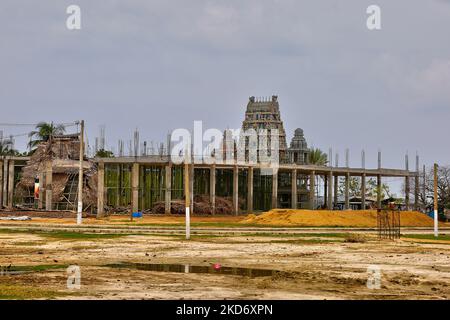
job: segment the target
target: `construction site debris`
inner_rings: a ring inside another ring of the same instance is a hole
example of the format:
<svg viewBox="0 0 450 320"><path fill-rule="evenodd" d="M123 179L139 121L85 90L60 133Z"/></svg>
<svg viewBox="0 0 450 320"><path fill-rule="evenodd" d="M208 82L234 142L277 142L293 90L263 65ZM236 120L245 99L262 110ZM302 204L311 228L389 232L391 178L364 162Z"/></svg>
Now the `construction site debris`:
<svg viewBox="0 0 450 320"><path fill-rule="evenodd" d="M19 217L13 216L10 216L6 217L0 217L0 220L5 220L10 221L8 220L15 221L26 221L31 220L31 217L27 216L17 216Z"/></svg>

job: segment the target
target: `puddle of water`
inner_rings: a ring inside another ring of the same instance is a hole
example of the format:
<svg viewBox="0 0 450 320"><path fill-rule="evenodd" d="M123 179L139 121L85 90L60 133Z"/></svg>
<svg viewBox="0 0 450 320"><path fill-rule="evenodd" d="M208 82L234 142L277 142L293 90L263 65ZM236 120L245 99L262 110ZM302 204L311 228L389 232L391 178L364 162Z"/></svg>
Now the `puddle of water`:
<svg viewBox="0 0 450 320"><path fill-rule="evenodd" d="M6 276L15 275L19 275L27 273L30 273L26 271L20 271L12 269L0 269L0 276Z"/></svg>
<svg viewBox="0 0 450 320"><path fill-rule="evenodd" d="M116 264L112 264L104 265L104 267L117 268L123 268L140 270L160 272L189 273L219 274L226 275L231 275L251 277L263 277L286 274L290 273L276 270L247 268L229 267L200 266L184 264L151 264L129 263L118 263Z"/></svg>

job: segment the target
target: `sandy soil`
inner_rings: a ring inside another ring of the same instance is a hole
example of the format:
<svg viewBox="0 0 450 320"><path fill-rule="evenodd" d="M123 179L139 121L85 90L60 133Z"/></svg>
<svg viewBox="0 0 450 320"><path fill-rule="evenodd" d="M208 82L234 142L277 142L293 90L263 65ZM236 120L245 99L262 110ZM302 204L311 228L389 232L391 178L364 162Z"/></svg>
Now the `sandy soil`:
<svg viewBox="0 0 450 320"><path fill-rule="evenodd" d="M81 290L70 290L66 288L67 274L65 268L18 275L0 275L0 289L28 287L30 294L24 298L95 299L404 299L450 299L450 240L432 244L415 240L381 241L370 238L365 243L349 243L329 235L318 236L286 237L275 236L253 237L238 236L228 237L200 237L187 241L178 237L160 236L127 236L112 238L84 239L59 239L37 234L9 233L0 233L0 266L55 265L79 265L81 269ZM254 278L241 276L210 274L190 274L107 268L102 265L120 262L159 263L170 263L208 266L215 263L232 267L262 268L286 271L288 274ZM368 271L370 264L381 267L381 289L371 289L367 287ZM44 291L39 295L30 289Z"/></svg>
<svg viewBox="0 0 450 320"><path fill-rule="evenodd" d="M260 215L250 215L240 223L263 225L288 226L300 226L309 227L313 226L344 227L377 227L377 210L354 210L342 211L320 210L304 210L282 209L275 209ZM422 213L414 211L400 211L401 219L401 225L405 227L428 227L433 226L433 219Z"/></svg>

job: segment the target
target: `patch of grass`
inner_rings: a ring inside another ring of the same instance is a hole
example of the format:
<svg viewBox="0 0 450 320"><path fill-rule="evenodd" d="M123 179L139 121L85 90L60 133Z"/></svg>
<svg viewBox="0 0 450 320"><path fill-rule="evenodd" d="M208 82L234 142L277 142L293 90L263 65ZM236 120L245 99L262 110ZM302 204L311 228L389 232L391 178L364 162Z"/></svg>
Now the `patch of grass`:
<svg viewBox="0 0 450 320"><path fill-rule="evenodd" d="M90 233L68 232L61 232L57 231L59 232L54 232L38 233L40 232L36 233L45 237L48 237L56 239L69 240L102 239L111 239L123 237L127 236L132 234L110 234Z"/></svg>
<svg viewBox="0 0 450 320"><path fill-rule="evenodd" d="M344 226L312 226L290 225L286 226L282 225L262 224L251 223L229 222L191 222L191 227L200 227L223 228L284 228L288 229L293 228L312 228L310 227L319 228L341 228ZM182 227L186 224L184 222L166 223L140 223L137 221L131 222L128 220L117 220L116 222L120 222L120 224L116 224L119 226L121 225L132 226L137 226L160 227ZM349 226L346 228L361 228L359 227L355 227Z"/></svg>
<svg viewBox="0 0 450 320"><path fill-rule="evenodd" d="M13 271L30 272L39 272L51 270L60 269L64 269L68 267L68 265L30 265L28 266L11 266L11 268L9 268L9 271Z"/></svg>
<svg viewBox="0 0 450 320"><path fill-rule="evenodd" d="M437 238L433 235L435 234L408 234L406 235L402 235L403 238L417 239L430 240L439 240L450 241L450 235L442 234L437 237Z"/></svg>
<svg viewBox="0 0 450 320"><path fill-rule="evenodd" d="M14 284L5 284L1 283L0 286L0 300L18 300L41 299L54 299L57 297L72 295L73 294L42 289L38 287L25 286Z"/></svg>
<svg viewBox="0 0 450 320"><path fill-rule="evenodd" d="M35 246L43 244L42 242L34 241L27 241L23 242L19 242L12 244L15 246Z"/></svg>
<svg viewBox="0 0 450 320"><path fill-rule="evenodd" d="M91 233L74 232L58 231L50 231L48 232L31 230L9 229L0 229L0 233L11 234L31 234L45 237L54 239L69 240L97 239L110 239L128 236L133 234L126 233L118 234L113 234Z"/></svg>
<svg viewBox="0 0 450 320"><path fill-rule="evenodd" d="M12 229L6 228L4 229L0 228L0 234L13 234L24 233L28 233L28 232L23 230L17 229Z"/></svg>
<svg viewBox="0 0 450 320"><path fill-rule="evenodd" d="M266 237L270 237L291 238L306 238L304 237L311 238L341 238L343 239L347 237L349 233L301 233L295 234L275 233L249 233L247 234L243 234L242 236Z"/></svg>

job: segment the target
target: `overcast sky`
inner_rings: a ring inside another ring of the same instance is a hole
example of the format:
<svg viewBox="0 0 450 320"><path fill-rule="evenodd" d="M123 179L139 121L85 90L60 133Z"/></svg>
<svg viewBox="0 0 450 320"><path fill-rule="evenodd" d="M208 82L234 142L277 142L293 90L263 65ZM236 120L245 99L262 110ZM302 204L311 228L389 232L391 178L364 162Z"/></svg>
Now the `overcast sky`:
<svg viewBox="0 0 450 320"><path fill-rule="evenodd" d="M360 149L366 148L367 166L375 166L377 148L383 150L383 165L387 167L404 167L404 153L408 150L412 159L417 149L427 165L434 162L450 164L450 1L444 0L335 0L311 1L289 0L164 0L118 1L108 0L64 1L2 0L0 6L0 97L1 123L34 123L40 121L69 122L85 118L91 144L101 125L106 125L107 144L117 149L117 139L131 139L134 128L139 127L142 140L163 141L168 131L177 128L192 128L194 120L203 120L207 128L237 128L241 126L249 96L279 95L280 106L289 142L295 128L303 128L308 142L327 151L330 146L342 154L347 146L351 151L351 165L360 166ZM372 3L382 8L382 31L369 31L366 26L366 8ZM82 30L72 32L66 28L66 7L74 3L81 7ZM5 134L27 132L27 127L1 127Z"/></svg>

